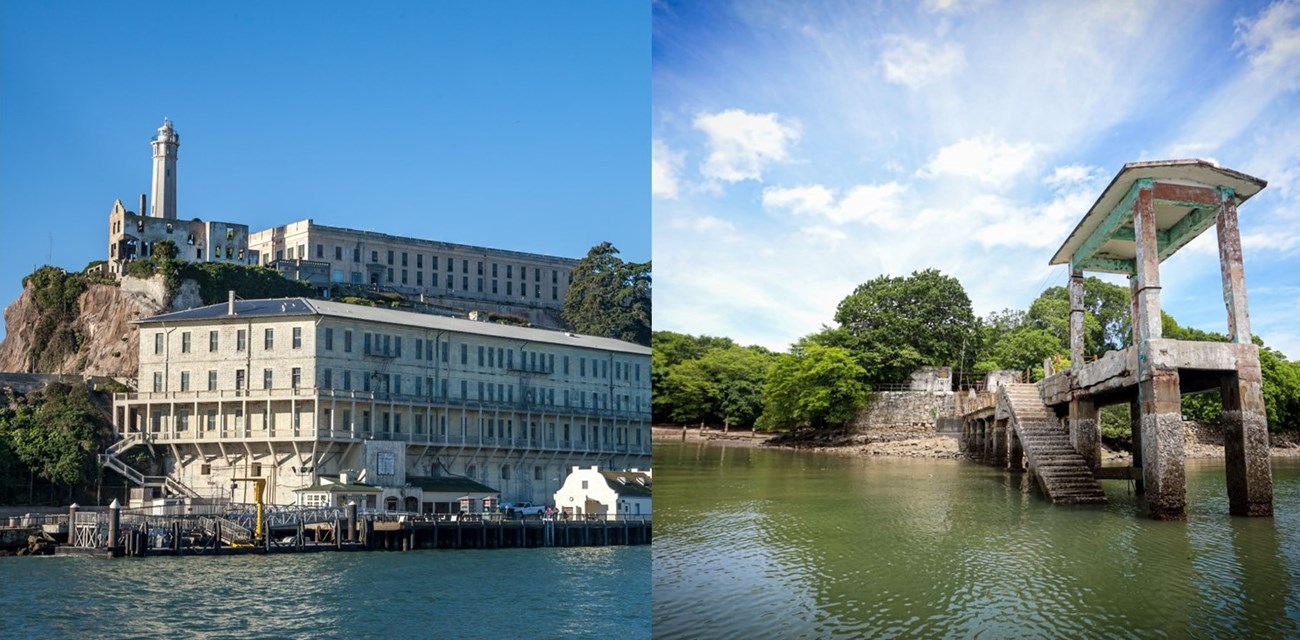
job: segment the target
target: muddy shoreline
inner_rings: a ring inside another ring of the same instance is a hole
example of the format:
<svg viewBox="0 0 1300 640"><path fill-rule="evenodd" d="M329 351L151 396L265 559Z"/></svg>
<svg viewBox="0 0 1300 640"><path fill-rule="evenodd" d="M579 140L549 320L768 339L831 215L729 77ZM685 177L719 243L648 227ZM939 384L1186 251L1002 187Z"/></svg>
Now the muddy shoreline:
<svg viewBox="0 0 1300 640"><path fill-rule="evenodd" d="M783 448L813 451L824 454L854 457L885 457L962 459L956 438L924 433L875 435L868 433L829 434L812 439L783 437L779 434L733 429L705 428L656 425L652 427L653 442L705 443L714 446ZM1222 439L1201 429L1190 429L1185 444L1185 458L1190 459L1222 459L1224 454ZM1293 433L1271 434L1271 457L1282 458L1300 457L1300 437ZM1107 464L1128 464L1132 455L1126 450L1103 446L1103 462Z"/></svg>

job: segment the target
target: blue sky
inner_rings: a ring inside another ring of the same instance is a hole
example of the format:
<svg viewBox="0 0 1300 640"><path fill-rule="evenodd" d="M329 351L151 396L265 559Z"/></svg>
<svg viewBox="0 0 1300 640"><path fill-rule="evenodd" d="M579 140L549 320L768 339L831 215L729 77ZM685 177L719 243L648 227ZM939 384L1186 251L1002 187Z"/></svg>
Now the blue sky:
<svg viewBox="0 0 1300 640"><path fill-rule="evenodd" d="M0 3L0 250L0 305L18 297L22 277L49 260L63 268L78 269L107 253L108 213L116 197L133 211L151 179L150 139L167 116L181 135L178 165L178 215L244 223L256 230L310 217L322 223L439 240L575 257L602 241L611 241L628 261L650 259L649 8L638 2L394 3L297 2L157 3L37 2L16 0Z"/></svg>
<svg viewBox="0 0 1300 640"><path fill-rule="evenodd" d="M832 321L835 307L857 285L881 274L903 275L932 266L962 281L979 316L1008 307L1023 309L1047 287L1066 283L1067 272L1047 262L1124 162L1197 157L1268 180L1270 186L1239 209L1253 331L1294 360L1300 354L1300 72L1300 2L994 2L958 0L802 3L763 1L700 3L655 2L653 23L652 152L656 329L721 335L778 349ZM1163 305L1182 324L1217 331L1226 330L1215 237L1211 229L1162 265Z"/></svg>

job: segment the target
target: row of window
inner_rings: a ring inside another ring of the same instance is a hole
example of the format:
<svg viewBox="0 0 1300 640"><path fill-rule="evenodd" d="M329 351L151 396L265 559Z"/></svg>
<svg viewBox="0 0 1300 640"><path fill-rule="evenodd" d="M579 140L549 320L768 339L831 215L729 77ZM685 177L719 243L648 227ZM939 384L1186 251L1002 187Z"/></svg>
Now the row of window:
<svg viewBox="0 0 1300 640"><path fill-rule="evenodd" d="M516 288L514 282L506 281L504 289L504 296L516 296L524 299L530 296L526 282L520 282ZM386 284L394 285L399 284L406 286L411 286L408 270L400 269L400 282L395 279L395 270L391 267L387 269ZM449 273L445 278L444 288L450 291L456 291L455 277ZM490 284L490 293L494 295L503 295L498 279L493 278ZM414 286L425 287L424 271L415 271ZM543 296L542 284L534 284L531 296L540 300ZM485 293L485 278L476 277L476 293ZM434 273L429 276L429 288L439 288L439 275ZM352 271L352 284L364 284L362 272ZM470 276L462 276L460 291L470 291ZM559 301L559 285L551 285L550 290L551 300ZM333 281L342 282L342 271L336 270ZM372 280L371 285L378 285L378 282Z"/></svg>
<svg viewBox="0 0 1300 640"><path fill-rule="evenodd" d="M644 396L595 392L586 393L562 388L558 405L555 388L525 387L520 384L518 397L523 404L530 406L556 406L585 409L589 407L588 398L592 409L609 410L612 396L614 411L642 411ZM450 379L440 379L436 387L433 377L413 377L413 393L404 393L402 376L398 374L355 372L359 391L384 395L412 395L417 398L438 399L451 399L449 392L452 387ZM516 396L516 385L477 381L475 397L471 398L469 381L460 380L458 399L484 402L514 404ZM340 370L340 387L335 387L334 370L326 367L322 372L320 388L353 391L353 370ZM273 368L263 368L260 389L276 389L276 380ZM180 371L180 392L199 390L189 371ZM236 369L233 389L238 390L249 388L246 369ZM152 382L153 392L160 393L166 391L163 371L154 371ZM301 388L302 372L300 367L292 367L288 382L291 389ZM218 372L209 369L206 373L206 391L218 390Z"/></svg>
<svg viewBox="0 0 1300 640"><path fill-rule="evenodd" d="M307 259L307 245L301 244L276 252L276 259ZM384 263L391 266L409 267L411 262L409 253L387 250ZM515 264L501 264L493 262L487 264L493 278L499 277L502 272L507 280L515 279ZM333 261L344 261L345 250L344 246L333 246ZM360 247L351 247L351 263L362 263L362 251ZM532 267L532 282L539 284L543 282L543 269L539 267ZM326 249L324 244L317 243L315 247L315 259L326 260ZM413 256L415 269L424 269L426 255L417 253ZM440 258L436 255L429 255L429 268L433 271L439 271ZM528 280L529 266L519 265L517 271L519 280L524 281ZM455 258L445 257L445 273L455 273ZM549 268L550 274L550 283L554 285L560 284L560 270ZM486 275L484 261L475 261L475 275L482 276ZM370 264L381 264L379 250L371 250L370 257ZM461 273L467 275L471 272L469 259L461 259ZM566 274L566 285L571 276ZM269 254L266 259L269 264L270 258ZM390 269L390 283L392 278Z"/></svg>
<svg viewBox="0 0 1300 640"><path fill-rule="evenodd" d="M492 368L554 374L556 370L556 355L519 348L519 365L516 368L515 349L477 345L477 367ZM641 364L591 357L579 356L577 360L578 377L588 377L588 360L592 379L610 379L612 363L613 380L641 381ZM402 336L364 332L364 354L397 359L402 357ZM414 342L414 360L432 362L436 360L449 364L452 349L450 341L439 341L416 338ZM334 327L323 327L324 347L326 351L334 351ZM459 363L466 366L470 364L470 344L459 343ZM343 329L343 352L352 353L352 329ZM561 357L561 373L568 376L571 372L571 358L566 355Z"/></svg>
<svg viewBox="0 0 1300 640"><path fill-rule="evenodd" d="M166 332L160 330L154 334L154 355L165 354ZM181 331L181 354L192 353L192 331ZM263 349L267 351L273 350L275 341L275 328L267 327L264 331ZM217 329L208 332L208 353L219 351L220 333ZM302 327L291 327L291 349L302 349ZM247 329L238 329L236 333L236 351L241 352L247 350Z"/></svg>
<svg viewBox="0 0 1300 640"><path fill-rule="evenodd" d="M606 445L643 444L643 429L624 426L592 425L588 427L552 422L521 422L517 433L514 419L478 417L476 434L470 432L470 420L468 416L460 416L458 436L463 439L475 437L537 443L543 442L585 445L589 441L597 446ZM406 413L382 411L358 410L355 415L351 409L339 409L340 424L335 425L332 410L322 409L321 420L325 429L359 433L404 434L404 416L410 419L410 425L415 435L424 435L427 427L431 435L448 436L448 418L446 414L432 416L419 412ZM216 409L208 409L202 414L195 414L200 420L198 426L209 431L215 431L220 417ZM175 427L176 431L188 431L191 426L191 411L186 407L175 407ZM258 419L257 430L275 429L276 414L253 413ZM161 432L166 411L156 409L150 417L151 430ZM253 426L245 425L243 409L236 409L232 415L235 430ZM292 413L292 428L301 428L305 412Z"/></svg>

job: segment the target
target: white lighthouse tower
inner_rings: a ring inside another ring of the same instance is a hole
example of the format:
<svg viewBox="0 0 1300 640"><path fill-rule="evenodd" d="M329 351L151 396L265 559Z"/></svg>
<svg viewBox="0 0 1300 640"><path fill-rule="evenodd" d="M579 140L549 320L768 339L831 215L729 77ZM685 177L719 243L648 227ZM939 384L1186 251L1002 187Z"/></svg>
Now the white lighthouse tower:
<svg viewBox="0 0 1300 640"><path fill-rule="evenodd" d="M177 219L176 186L176 165L179 135L174 131L171 120L164 118L164 122L152 140L153 158L152 207L148 215L153 218Z"/></svg>

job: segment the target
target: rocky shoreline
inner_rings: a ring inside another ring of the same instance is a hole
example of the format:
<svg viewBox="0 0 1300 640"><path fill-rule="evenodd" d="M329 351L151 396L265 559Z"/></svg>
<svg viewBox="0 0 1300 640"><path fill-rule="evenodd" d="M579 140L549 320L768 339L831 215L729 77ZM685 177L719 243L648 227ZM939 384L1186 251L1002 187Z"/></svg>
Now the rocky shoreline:
<svg viewBox="0 0 1300 640"><path fill-rule="evenodd" d="M952 459L962 458L956 438L921 432L856 433L848 432L825 433L799 432L784 434L772 434L741 430L671 426L653 426L652 431L653 440L659 442L705 443L716 446L743 447L764 447L814 450L819 453L855 457L886 457ZM1188 423L1184 454L1187 459L1222 459L1224 451L1222 437L1212 425ZM1300 457L1300 437L1292 433L1270 435L1272 457L1285 458ZM1108 444L1103 449L1103 462L1110 464L1121 464L1131 461L1131 452Z"/></svg>

